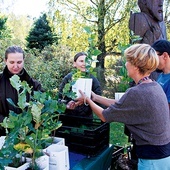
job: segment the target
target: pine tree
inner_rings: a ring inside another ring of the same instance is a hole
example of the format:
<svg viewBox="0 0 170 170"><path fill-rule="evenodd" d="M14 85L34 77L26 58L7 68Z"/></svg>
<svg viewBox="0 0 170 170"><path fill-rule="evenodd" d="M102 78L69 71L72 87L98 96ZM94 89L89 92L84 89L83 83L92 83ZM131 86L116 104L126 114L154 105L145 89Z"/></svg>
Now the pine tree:
<svg viewBox="0 0 170 170"><path fill-rule="evenodd" d="M58 43L58 39L56 35L54 34L53 33L50 26L49 27L49 23L47 19L47 15L45 14L43 14L39 19L34 22L34 27L30 30L29 34L26 38L27 43L28 41L27 47L31 49L35 48L39 50L40 51L42 51L46 46L51 45L55 42L56 44Z"/></svg>
<svg viewBox="0 0 170 170"><path fill-rule="evenodd" d="M0 40L8 38L11 38L11 32L9 28L7 27L6 23L8 18L4 16L1 16L0 14Z"/></svg>

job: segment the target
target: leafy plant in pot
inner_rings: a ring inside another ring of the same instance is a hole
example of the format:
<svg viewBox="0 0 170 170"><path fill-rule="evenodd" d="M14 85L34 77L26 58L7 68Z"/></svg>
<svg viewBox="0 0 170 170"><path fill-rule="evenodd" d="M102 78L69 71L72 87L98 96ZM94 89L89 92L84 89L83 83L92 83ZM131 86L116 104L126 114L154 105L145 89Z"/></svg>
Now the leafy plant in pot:
<svg viewBox="0 0 170 170"><path fill-rule="evenodd" d="M53 142L53 134L58 128L62 126L62 124L59 120L59 114L65 112L65 105L61 103L58 103L58 99L53 98L51 92L40 92L36 91L32 95L31 89L25 81L21 82L18 76L15 75L11 77L10 81L12 85L16 90L18 94L18 102L16 106L11 99L7 99L9 103L13 105L19 109L21 109L21 113L17 114L10 110L9 117L6 117L0 125L6 129L6 135L5 142L0 151L0 169L4 169L4 166L12 165L12 164L17 166L25 161L23 157L29 155L31 159L30 168L35 170L39 169L37 164L36 159L43 155L43 149L49 145ZM28 103L26 100L26 95L30 95L31 99Z"/></svg>

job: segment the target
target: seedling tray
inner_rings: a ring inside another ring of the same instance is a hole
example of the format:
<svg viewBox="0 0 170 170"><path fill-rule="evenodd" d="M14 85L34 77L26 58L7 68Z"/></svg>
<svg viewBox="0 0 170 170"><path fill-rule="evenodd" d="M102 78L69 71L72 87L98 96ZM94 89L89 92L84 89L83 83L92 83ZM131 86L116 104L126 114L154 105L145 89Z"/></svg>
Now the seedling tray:
<svg viewBox="0 0 170 170"><path fill-rule="evenodd" d="M62 125L56 132L56 136L59 137L65 138L65 142L66 146L68 146L70 151L90 156L94 156L100 152L104 149L109 146L109 137L110 127L109 123L105 123L103 122L99 119L93 119L81 117L65 115L66 114L61 114L59 118L59 119L62 123Z"/></svg>

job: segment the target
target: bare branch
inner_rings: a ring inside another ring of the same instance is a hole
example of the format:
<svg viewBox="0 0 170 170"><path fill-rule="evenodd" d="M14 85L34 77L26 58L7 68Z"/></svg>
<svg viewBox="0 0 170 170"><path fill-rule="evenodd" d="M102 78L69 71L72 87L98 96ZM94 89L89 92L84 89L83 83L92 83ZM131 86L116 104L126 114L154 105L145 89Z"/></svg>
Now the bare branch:
<svg viewBox="0 0 170 170"><path fill-rule="evenodd" d="M76 14L77 14L77 11L80 11L79 15L84 19L87 21L95 23L97 23L97 21L96 20L92 20L86 17L87 16L81 13L82 10L79 5L78 5L74 3L70 0L67 0L68 3L65 3L61 2L63 5L67 6L70 10ZM71 5L74 7L70 7L70 3Z"/></svg>
<svg viewBox="0 0 170 170"><path fill-rule="evenodd" d="M98 5L92 0L90 0L92 4L94 4L98 9Z"/></svg>

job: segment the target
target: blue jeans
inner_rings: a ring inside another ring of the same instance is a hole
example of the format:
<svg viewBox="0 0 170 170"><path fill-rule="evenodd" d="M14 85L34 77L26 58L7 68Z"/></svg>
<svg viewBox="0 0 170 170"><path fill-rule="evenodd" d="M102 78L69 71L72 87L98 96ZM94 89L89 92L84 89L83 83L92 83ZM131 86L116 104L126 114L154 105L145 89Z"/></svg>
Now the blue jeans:
<svg viewBox="0 0 170 170"><path fill-rule="evenodd" d="M146 159L138 159L138 170L170 170L170 156L165 158L159 159L152 159L154 160Z"/></svg>

